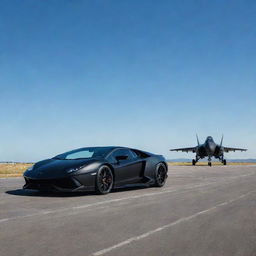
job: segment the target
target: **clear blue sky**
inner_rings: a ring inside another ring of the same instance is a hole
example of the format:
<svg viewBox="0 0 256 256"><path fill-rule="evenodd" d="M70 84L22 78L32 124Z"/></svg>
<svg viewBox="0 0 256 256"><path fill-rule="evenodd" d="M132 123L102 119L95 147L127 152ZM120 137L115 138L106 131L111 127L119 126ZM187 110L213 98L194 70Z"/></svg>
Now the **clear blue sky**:
<svg viewBox="0 0 256 256"><path fill-rule="evenodd" d="M256 17L256 2L252 0L230 1L207 1L105 0L77 1L67 0L28 0L18 1L2 0L0 4L0 112L1 116L0 137L0 160L37 161L77 147L99 145L124 145L163 154L168 158L193 157L184 153L168 152L169 148L175 147L192 146L196 145L195 132L203 141L207 135L212 135L217 143L224 132L224 144L228 146L244 146L250 150L244 153L231 153L226 157L235 158L256 157Z"/></svg>

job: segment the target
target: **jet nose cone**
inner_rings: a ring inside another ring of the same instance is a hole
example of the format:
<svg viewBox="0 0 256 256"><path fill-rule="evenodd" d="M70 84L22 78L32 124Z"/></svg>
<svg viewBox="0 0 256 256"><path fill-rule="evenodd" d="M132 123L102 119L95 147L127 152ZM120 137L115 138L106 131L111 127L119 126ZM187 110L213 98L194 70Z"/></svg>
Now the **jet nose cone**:
<svg viewBox="0 0 256 256"><path fill-rule="evenodd" d="M211 155L214 154L216 147L215 143L213 143L209 142L209 144L208 142L206 146L208 153L209 154Z"/></svg>
<svg viewBox="0 0 256 256"><path fill-rule="evenodd" d="M213 153L215 151L216 145L214 144L210 144L209 147L209 148Z"/></svg>

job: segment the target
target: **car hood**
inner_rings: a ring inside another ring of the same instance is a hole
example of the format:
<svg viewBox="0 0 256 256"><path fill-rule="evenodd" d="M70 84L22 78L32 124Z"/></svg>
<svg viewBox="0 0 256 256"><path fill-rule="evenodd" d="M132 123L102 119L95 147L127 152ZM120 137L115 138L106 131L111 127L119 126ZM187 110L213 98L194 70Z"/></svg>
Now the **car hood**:
<svg viewBox="0 0 256 256"><path fill-rule="evenodd" d="M67 173L67 171L73 168L77 168L86 166L99 160L99 158L82 159L74 160L64 160L58 159L52 158L54 159L49 159L38 162L34 165L34 167L30 172L29 170L25 171L24 176L29 178L42 179L51 179L65 177L71 175Z"/></svg>

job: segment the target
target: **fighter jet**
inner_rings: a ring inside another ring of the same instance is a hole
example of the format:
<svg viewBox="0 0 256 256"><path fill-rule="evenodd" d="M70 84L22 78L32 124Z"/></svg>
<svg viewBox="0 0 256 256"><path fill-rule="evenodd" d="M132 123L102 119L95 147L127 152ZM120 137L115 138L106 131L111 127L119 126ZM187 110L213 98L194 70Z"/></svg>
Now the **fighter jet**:
<svg viewBox="0 0 256 256"><path fill-rule="evenodd" d="M225 166L227 163L226 159L224 159L224 152L228 152L233 151L233 152L238 151L246 151L247 149L238 148L226 147L222 146L223 138L223 136L222 136L220 144L216 144L211 136L208 136L203 144L199 144L199 140L197 135L197 146L193 147L182 148L172 149L169 151L174 151L191 152L196 153L196 157L192 161L192 165L195 165L198 161L198 160L203 158L208 157L208 165L211 166L211 161L212 157L216 157L215 158L220 160Z"/></svg>

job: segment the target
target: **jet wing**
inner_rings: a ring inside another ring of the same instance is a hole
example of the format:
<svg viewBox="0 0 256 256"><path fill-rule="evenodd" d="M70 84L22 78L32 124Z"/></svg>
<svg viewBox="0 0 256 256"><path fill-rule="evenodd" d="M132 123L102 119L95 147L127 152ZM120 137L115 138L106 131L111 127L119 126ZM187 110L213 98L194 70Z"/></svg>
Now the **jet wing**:
<svg viewBox="0 0 256 256"><path fill-rule="evenodd" d="M246 151L247 149L238 148L224 147L222 148L224 148L224 152L228 152L233 151L233 152L238 151Z"/></svg>
<svg viewBox="0 0 256 256"><path fill-rule="evenodd" d="M174 149L170 149L170 151L177 151L188 152L186 153L190 152L194 152L195 154L197 147L188 147L186 148L180 148Z"/></svg>

